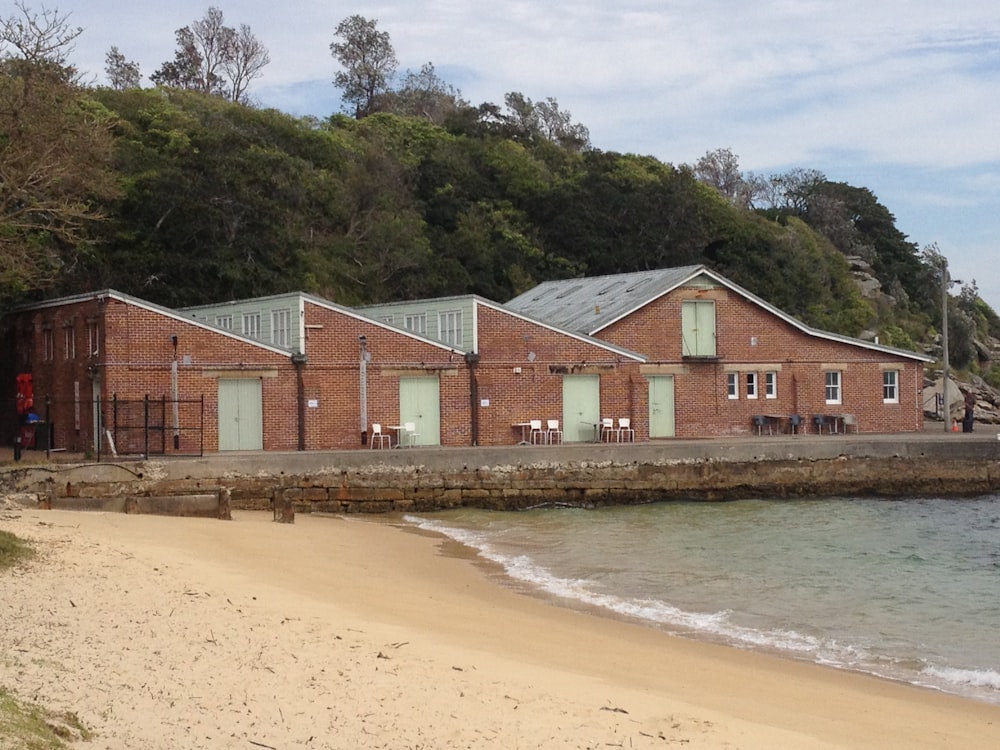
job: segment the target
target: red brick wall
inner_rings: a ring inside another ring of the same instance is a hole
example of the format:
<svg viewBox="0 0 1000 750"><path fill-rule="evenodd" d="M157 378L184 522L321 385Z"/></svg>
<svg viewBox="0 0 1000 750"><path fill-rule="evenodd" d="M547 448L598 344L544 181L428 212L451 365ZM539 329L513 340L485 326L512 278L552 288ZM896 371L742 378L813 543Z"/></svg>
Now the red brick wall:
<svg viewBox="0 0 1000 750"><path fill-rule="evenodd" d="M860 430L871 432L915 431L922 428L923 415L920 400L923 363L861 347L824 339L803 332L741 296L724 289L681 289L656 301L598 333L598 337L647 355L651 361L683 366L675 376L675 428L677 437L744 434L751 432L754 414L799 415L850 413L858 416ZM716 306L716 360L702 362L682 359L681 330L681 302L686 299L713 299ZM899 370L899 404L882 403L882 374L884 369ZM841 371L841 404L825 404L825 373L828 369ZM765 371L777 371L777 399L764 398ZM738 372L739 400L727 398L727 372ZM746 399L746 372L757 372L758 398Z"/></svg>
<svg viewBox="0 0 1000 750"><path fill-rule="evenodd" d="M440 406L440 444L444 446L468 446L471 441L471 426L469 418L470 394L468 371L463 355L379 325L375 322L306 301L305 305L306 349L308 361L304 368L305 397L316 402L316 407L306 407L307 444L310 448L333 449L361 447L360 354L359 336L365 336L370 359L367 364L367 402L368 430L374 421L385 426L400 423L399 378L406 376L437 376L439 380Z"/></svg>
<svg viewBox="0 0 1000 750"><path fill-rule="evenodd" d="M639 363L596 345L479 304L478 325L480 361L476 369L479 401L488 400L489 406L479 408L479 445L509 445L521 439L520 430L512 425L532 419L562 419L562 390L564 373L595 374L600 376L601 416L632 417L634 423L641 423L644 438L647 408L645 380L639 375ZM529 361L528 354L534 352L534 361Z"/></svg>
<svg viewBox="0 0 1000 750"><path fill-rule="evenodd" d="M116 434L118 452L143 451L145 441L137 428L145 422L142 406L126 406L125 401L172 399L171 365L174 358L173 336L177 337L177 397L186 402L180 406L180 452L216 451L218 444L217 376L221 370L231 375L265 371L269 377L262 377L264 447L270 451L296 448L296 424L287 417L294 412L296 394L293 369L288 357L112 297L106 297L28 311L14 316L13 326L20 331L18 347L24 353L21 365L34 376L37 409L42 409L45 398L49 397L55 447L84 452L94 446L92 401L94 377L98 378L103 406L103 429L114 428L117 397L119 426L129 427ZM64 358L64 331L74 330L76 342L75 358ZM98 326L98 353L90 357L88 325ZM46 331L53 332L56 357L46 361L44 341ZM168 405L166 451L173 452L173 417ZM79 383L79 405L75 400L74 383ZM153 422L160 417L155 410L163 405L153 404Z"/></svg>

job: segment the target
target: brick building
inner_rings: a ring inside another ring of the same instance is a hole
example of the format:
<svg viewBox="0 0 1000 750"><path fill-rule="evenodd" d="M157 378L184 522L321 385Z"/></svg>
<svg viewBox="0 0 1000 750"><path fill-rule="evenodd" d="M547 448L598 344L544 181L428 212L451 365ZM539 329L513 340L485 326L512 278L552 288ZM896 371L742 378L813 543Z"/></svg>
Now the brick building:
<svg viewBox="0 0 1000 750"><path fill-rule="evenodd" d="M411 445L469 445L472 440L469 419L469 382L464 349L374 319L314 295L298 292L184 308L180 313L210 325L238 331L245 336L286 347L296 367L298 398L287 418L299 426L297 445L304 449L339 449L367 447L372 425L377 423L396 445L402 436L400 428L410 422L415 428L407 434Z"/></svg>
<svg viewBox="0 0 1000 750"><path fill-rule="evenodd" d="M922 355L811 328L702 265L591 278L546 282L508 302L506 308L642 353L648 361L641 368L647 387L648 398L634 397L632 416L640 431L653 438L737 435L788 429L800 419L798 430L891 432L920 431L924 416L920 400L924 363L931 360Z"/></svg>
<svg viewBox="0 0 1000 750"><path fill-rule="evenodd" d="M297 336L283 341L301 343L301 349L281 346L112 290L24 305L3 318L4 366L11 414L5 421L7 434L27 426L27 414L18 414L15 386L29 382L34 401L32 411L42 422L29 426L34 432L44 430L46 445L75 452L189 454L222 450L304 450L365 447L371 422L382 420L386 427L416 421L415 444L468 445L471 439L468 411L470 389L464 352L378 322L310 295L284 295Z"/></svg>
<svg viewBox="0 0 1000 750"><path fill-rule="evenodd" d="M471 390L465 415L471 426L473 445L507 445L531 436L527 430L531 420L558 421L564 443L592 441L602 416L626 417L637 409L645 409L645 383L638 369L645 358L623 347L573 331L565 331L550 323L511 310L474 294L367 306L359 310L379 321L414 329L467 351Z"/></svg>
<svg viewBox="0 0 1000 750"><path fill-rule="evenodd" d="M295 370L288 351L185 318L178 312L111 290L26 305L7 314L3 321L4 346L7 353L4 382L14 384L16 375L30 376L35 412L42 420L50 446L76 452L95 451L129 453L197 453L222 449L295 449L295 430L283 427L284 405L295 401Z"/></svg>

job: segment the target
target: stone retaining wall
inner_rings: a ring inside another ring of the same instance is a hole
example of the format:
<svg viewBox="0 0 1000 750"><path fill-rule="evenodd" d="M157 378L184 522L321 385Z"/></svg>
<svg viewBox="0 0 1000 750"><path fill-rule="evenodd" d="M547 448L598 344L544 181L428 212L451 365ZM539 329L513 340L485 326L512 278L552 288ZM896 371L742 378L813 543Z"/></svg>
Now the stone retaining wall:
<svg viewBox="0 0 1000 750"><path fill-rule="evenodd" d="M122 509L128 511L228 517L228 509L273 510L286 521L297 512L369 513L430 511L458 507L515 510L545 505L588 507L673 500L725 500L751 497L969 495L1000 491L1000 441L923 442L908 444L880 441L776 443L703 445L689 451L637 448L597 451L594 447L539 452L513 451L502 453L477 449L299 454L252 456L218 456L188 461L147 461L125 466L101 464L21 479L20 491L33 491L53 508Z"/></svg>

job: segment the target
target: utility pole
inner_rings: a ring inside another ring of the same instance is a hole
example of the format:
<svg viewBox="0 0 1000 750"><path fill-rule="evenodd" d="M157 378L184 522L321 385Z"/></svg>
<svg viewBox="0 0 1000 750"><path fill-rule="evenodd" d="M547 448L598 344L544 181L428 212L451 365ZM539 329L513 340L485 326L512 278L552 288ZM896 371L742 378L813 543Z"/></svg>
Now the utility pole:
<svg viewBox="0 0 1000 750"><path fill-rule="evenodd" d="M949 278L947 262L946 258L941 254L942 294L942 336L943 358L943 390L944 412L944 428L946 433L951 431L952 423L950 411L949 384L950 377L949 368L948 308L948 296Z"/></svg>

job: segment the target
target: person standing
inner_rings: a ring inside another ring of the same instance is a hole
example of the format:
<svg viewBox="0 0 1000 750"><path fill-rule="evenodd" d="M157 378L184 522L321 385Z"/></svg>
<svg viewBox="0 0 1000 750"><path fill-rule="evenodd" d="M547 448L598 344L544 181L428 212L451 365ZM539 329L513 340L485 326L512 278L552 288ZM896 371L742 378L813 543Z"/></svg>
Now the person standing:
<svg viewBox="0 0 1000 750"><path fill-rule="evenodd" d="M973 431L974 415L974 411L976 400L975 396L971 390L966 390L964 399L965 409L963 423L963 432L967 432L971 433Z"/></svg>

